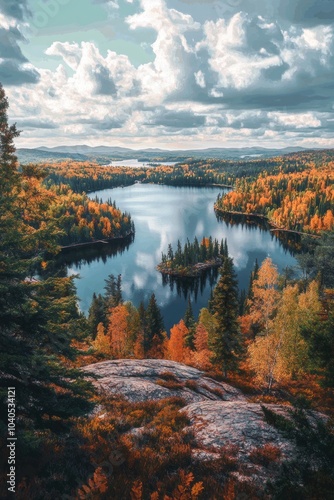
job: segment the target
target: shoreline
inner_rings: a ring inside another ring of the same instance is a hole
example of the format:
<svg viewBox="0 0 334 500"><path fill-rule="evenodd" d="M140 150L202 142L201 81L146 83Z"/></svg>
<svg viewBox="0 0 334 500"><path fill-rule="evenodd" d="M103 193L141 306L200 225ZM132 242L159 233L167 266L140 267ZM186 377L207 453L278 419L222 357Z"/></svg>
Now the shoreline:
<svg viewBox="0 0 334 500"><path fill-rule="evenodd" d="M77 243L60 247L61 251L63 251L70 250L75 248L79 248L104 244L106 245L110 244L114 242L125 240L136 233L132 232L131 232L127 234L127 235L114 238L110 238L98 240L91 241L89 242Z"/></svg>
<svg viewBox="0 0 334 500"><path fill-rule="evenodd" d="M271 232L282 232L294 234L301 236L308 236L316 238L320 238L320 236L316 234L312 233L308 233L300 231L283 228L278 226L275 222L271 221L268 217L262 214L252 213L247 213L235 211L229 211L218 208L215 204L214 209L217 215L221 215L242 216L246 218L255 219L259 219L265 221L271 228L268 230Z"/></svg>
<svg viewBox="0 0 334 500"><path fill-rule="evenodd" d="M171 269L160 263L156 268L162 275L166 275L177 278L196 278L200 276L203 272L210 269L217 268L221 267L223 263L223 259L219 258L217 259L213 259L209 261L202 263L198 263L193 266L191 266L181 269L183 270Z"/></svg>

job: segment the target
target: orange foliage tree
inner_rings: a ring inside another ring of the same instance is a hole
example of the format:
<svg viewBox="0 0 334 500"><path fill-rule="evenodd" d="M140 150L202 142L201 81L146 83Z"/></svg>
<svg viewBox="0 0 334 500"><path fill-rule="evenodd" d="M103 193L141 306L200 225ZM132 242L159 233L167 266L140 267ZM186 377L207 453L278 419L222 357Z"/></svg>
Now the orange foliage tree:
<svg viewBox="0 0 334 500"><path fill-rule="evenodd" d="M169 359L179 362L185 362L189 361L190 355L190 349L186 347L186 338L189 333L189 331L182 319L179 323L173 326L170 331L171 335L169 340L167 344L167 350Z"/></svg>

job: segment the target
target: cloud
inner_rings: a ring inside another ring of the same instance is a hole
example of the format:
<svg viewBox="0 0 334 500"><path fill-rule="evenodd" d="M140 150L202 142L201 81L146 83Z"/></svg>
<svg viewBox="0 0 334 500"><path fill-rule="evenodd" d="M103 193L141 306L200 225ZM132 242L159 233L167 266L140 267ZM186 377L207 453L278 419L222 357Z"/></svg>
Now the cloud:
<svg viewBox="0 0 334 500"><path fill-rule="evenodd" d="M153 115L145 124L150 127L155 126L161 126L165 127L181 129L186 128L193 128L200 127L204 126L206 120L205 116L196 115L192 112L188 111L180 111L166 110L165 108L161 108L157 111L155 111Z"/></svg>
<svg viewBox="0 0 334 500"><path fill-rule="evenodd" d="M4 15L21 21L31 13L29 9L27 0L0 0L0 12Z"/></svg>
<svg viewBox="0 0 334 500"><path fill-rule="evenodd" d="M18 2L16 17L6 17L6 22L0 30L0 57L7 57L0 64L0 74L11 87L9 94L13 118L26 124L28 140L37 129L65 141L88 137L93 142L107 140L126 145L130 142L143 146L158 141L166 147L193 145L197 147L215 142L218 146L230 141L240 145L260 140L262 144L297 142L306 138L316 140L331 136L334 120L334 35L332 22L319 23L326 4L306 1L308 11L300 15L300 0L291 0L289 10L283 0L268 2L261 0L228 0L228 9L219 9L217 0L202 2L174 0L139 0L130 4L132 15L124 17L124 5L119 1L117 13L129 35L151 44L152 61L137 67L120 50L103 52L92 42L54 41L44 55L60 60L57 70L34 68L24 56L19 45L23 41L18 21L24 2ZM216 15L210 20L206 20L208 11ZM318 16L312 23L307 17ZM94 3L108 3L99 0Z"/></svg>
<svg viewBox="0 0 334 500"><path fill-rule="evenodd" d="M68 66L74 71L78 68L82 55L82 50L78 43L60 42L54 42L45 52L46 55L53 56L57 56L61 57Z"/></svg>
<svg viewBox="0 0 334 500"><path fill-rule="evenodd" d="M0 0L0 80L3 85L7 86L28 84L37 83L39 79L39 72L32 66L24 55L19 44L26 41L20 30L20 23L29 11L26 2L21 0L15 2L11 0L5 1Z"/></svg>
<svg viewBox="0 0 334 500"><path fill-rule="evenodd" d="M284 18L286 18L293 23L300 23L304 25L312 25L310 26L332 24L334 20L334 3L330 0L281 0L279 3L278 13Z"/></svg>
<svg viewBox="0 0 334 500"><path fill-rule="evenodd" d="M163 0L157 0L153 2L149 0L141 0L140 3L142 10L140 13L129 16L126 20L131 30L135 30L139 28L144 28L153 29L156 33L156 40L152 45L152 49L155 56L154 62L149 64L141 65L138 69L138 75L142 85L143 93L149 95L153 103L159 104L170 94L178 90L179 87L183 85L193 65L194 56L194 48L188 42L186 35L189 31L196 31L200 29L200 24L194 21L191 16L182 13L174 9L168 9Z"/></svg>
<svg viewBox="0 0 334 500"><path fill-rule="evenodd" d="M31 65L27 64L20 64L13 60L5 60L0 63L0 82L5 86L18 86L26 84L34 84L38 82L39 78L39 74Z"/></svg>
<svg viewBox="0 0 334 500"><path fill-rule="evenodd" d="M48 129L53 130L58 128L57 124L49 120L41 119L42 120L36 119L19 119L17 125L19 129L23 128L42 129Z"/></svg>

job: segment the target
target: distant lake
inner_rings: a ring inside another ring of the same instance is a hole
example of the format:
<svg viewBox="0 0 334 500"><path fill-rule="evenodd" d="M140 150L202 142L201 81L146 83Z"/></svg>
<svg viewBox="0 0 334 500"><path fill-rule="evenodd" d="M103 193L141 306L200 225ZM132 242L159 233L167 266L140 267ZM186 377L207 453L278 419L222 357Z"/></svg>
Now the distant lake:
<svg viewBox="0 0 334 500"><path fill-rule="evenodd" d="M232 225L217 219L213 206L217 196L222 189L210 188L175 187L145 184L138 184L125 188L118 188L91 193L90 197L98 196L104 200L112 199L120 209L131 213L136 229L134 243L110 245L102 245L103 248L71 253L64 256L69 274L79 273L81 278L76 280L81 309L87 313L94 292L103 294L104 281L109 274L122 274L123 291L124 299L132 301L137 307L143 299L145 306L154 291L165 320L165 326L169 328L183 317L187 306L187 294L191 297L195 314L202 308L207 306L211 290L215 285L217 276L213 273L195 283L166 283L156 268L161 259L161 253L166 251L170 242L175 249L178 238L184 244L187 237L192 242L195 236L200 240L205 236L219 239L227 238L230 255L233 258L241 289L247 289L256 258L260 263L269 255L281 272L285 267L295 265L295 258L270 232L255 226Z"/></svg>
<svg viewBox="0 0 334 500"><path fill-rule="evenodd" d="M155 165L162 165L173 166L177 163L175 162L157 162L153 161L145 162L138 161L137 159L129 159L131 160L113 161L111 162L109 166L122 167L140 168L149 167L147 168L152 167L153 163Z"/></svg>

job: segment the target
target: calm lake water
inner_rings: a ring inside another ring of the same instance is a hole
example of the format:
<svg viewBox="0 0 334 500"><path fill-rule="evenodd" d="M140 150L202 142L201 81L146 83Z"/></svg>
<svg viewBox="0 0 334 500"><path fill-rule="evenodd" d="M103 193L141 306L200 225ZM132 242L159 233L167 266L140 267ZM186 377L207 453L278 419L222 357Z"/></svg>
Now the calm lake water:
<svg viewBox="0 0 334 500"><path fill-rule="evenodd" d="M247 289L250 275L256 259L261 263L269 255L279 269L295 265L295 259L271 233L254 226L232 225L216 219L213 206L220 188L206 188L172 187L156 185L138 184L130 187L105 190L89 194L94 199L96 195L104 200L111 198L121 210L130 212L135 223L136 231L134 242L126 245L122 244L114 246L104 245L102 249L95 248L89 251L70 253L65 256L69 274L80 273L80 279L76 280L81 310L87 312L94 292L103 294L104 281L109 274L122 274L123 291L124 299L132 301L137 307L142 299L146 305L153 291L164 316L166 328L170 328L183 317L187 306L187 294L190 294L195 314L203 307L207 306L211 291L216 281L214 273L206 279L198 280L195 287L165 283L160 273L156 271L156 266L161 260L161 253L166 252L169 242L175 249L178 238L183 244L188 236L191 242L196 235L199 240L205 236L219 239L227 238L230 255L234 260L235 268L238 276L240 289Z"/></svg>
<svg viewBox="0 0 334 500"><path fill-rule="evenodd" d="M141 168L146 167L152 167L152 165L158 165L162 164L163 165L172 166L176 164L176 162L161 162L163 163L155 162L143 162L136 159L132 159L128 160L114 161L110 163L110 166L121 167Z"/></svg>

